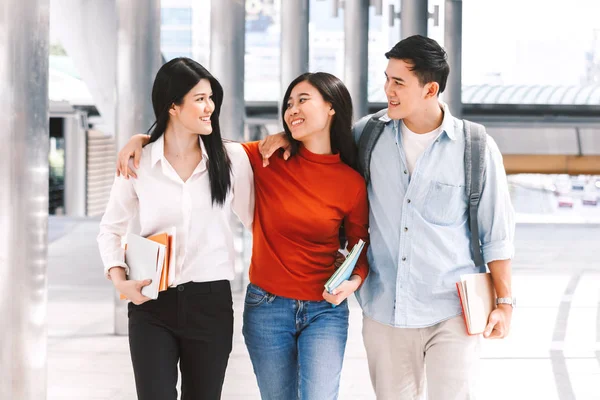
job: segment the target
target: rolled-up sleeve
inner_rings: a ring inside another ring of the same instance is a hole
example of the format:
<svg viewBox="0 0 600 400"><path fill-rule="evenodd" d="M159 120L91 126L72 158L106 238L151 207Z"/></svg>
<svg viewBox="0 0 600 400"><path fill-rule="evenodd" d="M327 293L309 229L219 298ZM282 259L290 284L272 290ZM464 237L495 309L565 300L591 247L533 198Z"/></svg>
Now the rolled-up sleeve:
<svg viewBox="0 0 600 400"><path fill-rule="evenodd" d="M492 261L510 259L514 258L514 245L515 217L512 205L505 171L501 154L494 140L488 135L487 139L486 168L478 213L478 224L484 262L488 263Z"/></svg>
<svg viewBox="0 0 600 400"><path fill-rule="evenodd" d="M124 250L121 244L122 237L126 234L128 225L130 221L136 214L138 207L138 198L134 186L133 179L126 180L122 177L117 177L114 181L107 207L100 224L100 231L97 237L101 257L104 267L104 272L107 278L109 269L115 267L120 267L124 268L126 273L129 273L128 267L125 261L125 257Z"/></svg>

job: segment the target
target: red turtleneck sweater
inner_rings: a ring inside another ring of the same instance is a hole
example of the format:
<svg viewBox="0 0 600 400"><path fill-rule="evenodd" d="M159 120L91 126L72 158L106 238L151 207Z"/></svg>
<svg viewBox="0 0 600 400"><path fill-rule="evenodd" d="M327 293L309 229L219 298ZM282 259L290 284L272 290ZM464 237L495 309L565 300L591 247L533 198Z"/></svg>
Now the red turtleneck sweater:
<svg viewBox="0 0 600 400"><path fill-rule="evenodd" d="M268 167L262 167L262 158L258 149L258 142L243 144L254 171L256 201L253 228L253 248L250 269L250 282L275 295L300 300L323 301L324 284L335 271L334 260L339 246L338 231L343 220L350 250L361 238L368 243L368 207L365 181L360 174L341 161L339 155L316 155L301 146L297 155L285 161L279 151L272 156ZM369 272L365 247L353 272L364 280Z"/></svg>

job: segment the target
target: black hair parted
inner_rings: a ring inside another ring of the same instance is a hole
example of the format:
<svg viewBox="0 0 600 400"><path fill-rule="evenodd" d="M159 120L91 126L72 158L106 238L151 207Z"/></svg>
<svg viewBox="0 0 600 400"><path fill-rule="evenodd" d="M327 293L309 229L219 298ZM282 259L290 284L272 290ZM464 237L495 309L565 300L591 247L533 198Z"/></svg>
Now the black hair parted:
<svg viewBox="0 0 600 400"><path fill-rule="evenodd" d="M442 93L445 89L450 69L447 59L447 55L444 49L433 39L420 35L414 35L404 39L399 42L389 51L385 55L387 59L397 59L405 61L413 65L411 69L418 78L421 86L431 82L437 82L439 85L439 93Z"/></svg>
<svg viewBox="0 0 600 400"><path fill-rule="evenodd" d="M214 109L211 115L212 134L202 135L201 139L208 154L207 167L210 182L212 203L222 206L231 187L231 163L226 151L221 135L219 121L219 116L223 100L223 88L213 75L200 64L190 58L180 57L171 60L163 65L159 70L154 81L152 92L152 103L156 121L150 129L150 143L154 142L164 134L170 118L169 110L172 105L181 105L186 94L204 78L210 82L213 95Z"/></svg>

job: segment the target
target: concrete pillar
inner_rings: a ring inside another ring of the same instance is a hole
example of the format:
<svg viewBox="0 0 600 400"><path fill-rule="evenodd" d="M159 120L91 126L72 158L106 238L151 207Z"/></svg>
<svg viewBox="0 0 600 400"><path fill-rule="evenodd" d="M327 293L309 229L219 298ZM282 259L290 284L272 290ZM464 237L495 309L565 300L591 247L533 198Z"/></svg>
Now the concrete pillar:
<svg viewBox="0 0 600 400"><path fill-rule="evenodd" d="M65 174L64 191L65 215L73 217L86 217L86 196L87 174L87 154L86 141L87 122L86 113L79 111L74 111L73 114L64 116L64 128L63 132L65 141Z"/></svg>
<svg viewBox="0 0 600 400"><path fill-rule="evenodd" d="M401 0L401 39L404 39L410 36L417 34L424 36L427 36L428 12L428 0Z"/></svg>
<svg viewBox="0 0 600 400"><path fill-rule="evenodd" d="M155 120L152 108L151 97L152 86L157 72L162 64L160 48L160 0L146 0L143 7L139 4L130 0L117 0L117 109L116 113L117 125L117 149L122 148L132 135L147 131Z"/></svg>
<svg viewBox="0 0 600 400"><path fill-rule="evenodd" d="M49 48L49 0L3 0L0 4L0 119L2 147L0 151L0 315L3 322L0 331L0 399L38 400L46 398L47 326L47 249L49 153L48 70Z"/></svg>
<svg viewBox="0 0 600 400"><path fill-rule="evenodd" d="M281 52L281 83L279 101L281 99L292 80L303 73L308 72L309 66L309 0L284 0L281 5L281 42L280 46Z"/></svg>
<svg viewBox="0 0 600 400"><path fill-rule="evenodd" d="M210 56L210 72L219 80L224 90L224 100L220 115L220 124L223 137L235 140L243 140L245 116L244 84L245 38L245 2L237 0L212 0L211 7L211 33Z"/></svg>
<svg viewBox="0 0 600 400"><path fill-rule="evenodd" d="M224 90L224 99L220 114L220 122L222 137L239 141L244 141L245 107L244 91L245 33L245 2L237 0L211 0L211 33L210 56L210 72L219 80ZM235 226L236 266L235 264L236 277L232 285L232 290L241 292L243 284L244 266L243 254L244 250L243 227L239 222L234 222Z"/></svg>
<svg viewBox="0 0 600 400"><path fill-rule="evenodd" d="M139 4L130 0L116 0L117 18L117 79L116 86L117 90L116 113L116 141L118 149L122 148L133 134L146 132L155 120L152 108L151 96L152 86L157 72L162 64L160 48L160 0L146 0L143 7ZM124 336L128 331L127 309L125 301L119 300L119 295L115 292L115 334ZM139 220L132 221L132 228L139 224Z"/></svg>
<svg viewBox="0 0 600 400"><path fill-rule="evenodd" d="M115 87L117 62L117 21L116 0L50 0L50 24L53 32L64 47L81 77L91 93L95 106L100 113L102 130L114 136L116 129L115 103L116 99Z"/></svg>
<svg viewBox="0 0 600 400"><path fill-rule="evenodd" d="M345 83L352 97L355 121L359 119L367 114L368 100L368 45L369 23L369 0L346 0L344 10L345 54Z"/></svg>
<svg viewBox="0 0 600 400"><path fill-rule="evenodd" d="M445 92L444 90L443 99L448 105L452 114L458 118L462 118L462 0L445 0L445 10L444 39L445 49L448 55L448 60L450 67L450 72Z"/></svg>

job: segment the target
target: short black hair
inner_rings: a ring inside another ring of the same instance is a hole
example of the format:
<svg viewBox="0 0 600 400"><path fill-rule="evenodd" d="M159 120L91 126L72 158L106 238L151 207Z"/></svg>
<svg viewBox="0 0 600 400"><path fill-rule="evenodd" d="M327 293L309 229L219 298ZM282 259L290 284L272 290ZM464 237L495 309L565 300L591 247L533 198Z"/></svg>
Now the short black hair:
<svg viewBox="0 0 600 400"><path fill-rule="evenodd" d="M389 51L385 55L387 59L393 58L406 61L413 65L411 69L418 78L421 86L431 82L437 82L439 85L439 93L442 93L445 89L450 69L447 59L447 55L444 49L433 39L419 35L414 35L404 39L399 42Z"/></svg>

